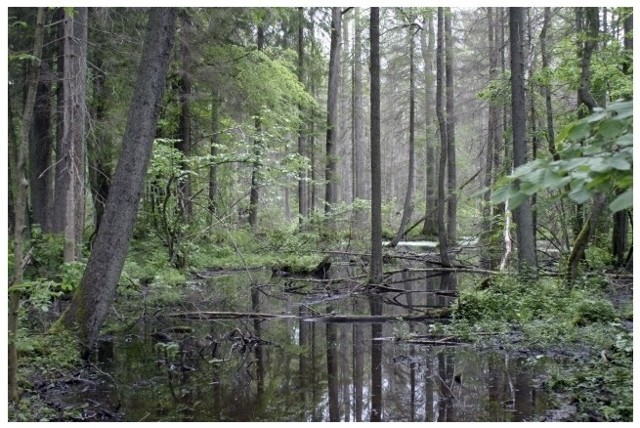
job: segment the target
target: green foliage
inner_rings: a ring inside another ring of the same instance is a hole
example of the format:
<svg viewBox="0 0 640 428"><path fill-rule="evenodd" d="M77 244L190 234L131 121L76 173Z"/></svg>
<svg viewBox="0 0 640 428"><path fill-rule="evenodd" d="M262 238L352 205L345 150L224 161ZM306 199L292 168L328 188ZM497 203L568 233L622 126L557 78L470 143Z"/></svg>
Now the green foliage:
<svg viewBox="0 0 640 428"><path fill-rule="evenodd" d="M568 309L572 316L572 323L577 326L581 326L592 323L613 321L616 315L613 305L608 300L600 298L592 298L588 296L584 296L582 299L574 301L569 305Z"/></svg>
<svg viewBox="0 0 640 428"><path fill-rule="evenodd" d="M610 210L614 212L632 207L633 159L632 147L633 141L633 105L630 100L611 104L607 109L597 111L590 116L572 123L559 134L560 143L558 153L561 159L540 158L519 167L512 174L501 181L493 193L492 198L493 203L500 203L508 200L511 208L517 207L525 197L544 190L553 190L577 203L583 203L589 200L596 192L619 195L609 205Z"/></svg>

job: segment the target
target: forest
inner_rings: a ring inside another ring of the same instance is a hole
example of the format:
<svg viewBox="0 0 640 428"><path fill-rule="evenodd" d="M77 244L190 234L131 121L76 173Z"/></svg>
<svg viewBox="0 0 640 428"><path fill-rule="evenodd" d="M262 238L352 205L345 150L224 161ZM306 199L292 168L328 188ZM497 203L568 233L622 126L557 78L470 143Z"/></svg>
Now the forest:
<svg viewBox="0 0 640 428"><path fill-rule="evenodd" d="M7 212L8 421L371 421L633 421L633 7L599 7L155 7L149 8L9 7L7 16Z"/></svg>

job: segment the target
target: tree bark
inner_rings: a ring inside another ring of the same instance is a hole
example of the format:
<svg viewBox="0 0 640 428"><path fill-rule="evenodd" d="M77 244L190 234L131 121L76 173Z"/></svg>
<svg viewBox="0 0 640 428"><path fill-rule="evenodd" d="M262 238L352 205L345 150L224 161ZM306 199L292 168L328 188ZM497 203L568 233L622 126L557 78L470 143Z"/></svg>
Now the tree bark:
<svg viewBox="0 0 640 428"><path fill-rule="evenodd" d="M17 148L17 159L15 171L16 189L15 201L14 248L14 270L13 287L22 284L23 280L24 239L27 227L26 214L26 207L28 196L27 162L29 145L29 135L33 122L35 101L40 70L39 65L34 65L29 81L22 119L20 143ZM8 320L9 339L8 350L8 397L11 402L15 403L20 399L20 395L17 383L17 365L18 359L16 341L20 302L20 293L10 289L9 297ZM46 8L38 8L35 29L33 56L39 61L42 57L44 30L44 24L46 13Z"/></svg>
<svg viewBox="0 0 640 428"><path fill-rule="evenodd" d="M262 159L261 161L263 144L262 137L262 128L260 116L260 112L255 112L255 135L253 147L253 152L254 158L251 177L250 197L249 206L249 223L252 230L256 230L258 223L259 187L260 189L262 175L261 171ZM264 47L264 27L262 23L258 25L257 34L257 47L258 51L262 51Z"/></svg>
<svg viewBox="0 0 640 428"><path fill-rule="evenodd" d="M325 178L325 214L329 215L337 201L337 171L336 146L338 135L338 110L339 76L339 65L341 46L341 8L335 6L332 11L331 37L327 105L326 157ZM327 225L332 227L333 221L327 219Z"/></svg>
<svg viewBox="0 0 640 428"><path fill-rule="evenodd" d="M546 134L549 151L555 161L559 159L555 145L555 136L551 92L551 86L549 81L544 86L544 93L546 109ZM549 70L550 64L549 54L547 48L547 33L551 26L551 9L545 6L544 11L543 26L540 35L540 43L542 62L542 67L544 71Z"/></svg>
<svg viewBox="0 0 640 428"><path fill-rule="evenodd" d="M443 105L444 71L444 8L438 7L438 24L436 62L436 113L438 120L441 145L440 146L440 155L438 179L438 229L439 247L441 262L445 267L451 267L451 263L448 255L448 240L445 216L446 197L445 182L445 177L447 165L448 144L446 120Z"/></svg>
<svg viewBox="0 0 640 428"><path fill-rule="evenodd" d="M39 225L44 233L51 232L52 189L51 170L52 160L53 138L51 118L51 93L53 77L49 61L43 57L40 61L39 81L37 87L32 136L30 140L30 177L31 205L33 213L33 221ZM49 56L45 53L45 57L50 56L51 49L44 49L49 52Z"/></svg>
<svg viewBox="0 0 640 428"><path fill-rule="evenodd" d="M487 189L491 187L493 183L493 173L494 160L497 142L497 135L498 107L492 100L489 100L487 143L486 148L484 185ZM481 252L481 266L488 269L494 268L495 262L492 257L493 251L492 245L493 241L492 213L490 199L490 191L484 193L483 203L482 238L485 251ZM497 77L497 55L496 32L493 12L493 8L487 7L488 34L489 50L489 79L492 83Z"/></svg>
<svg viewBox="0 0 640 428"><path fill-rule="evenodd" d="M380 139L380 55L379 8L372 7L370 14L370 74L371 78L370 99L371 155L371 258L368 283L375 285L383 284L382 238L381 186L381 162Z"/></svg>
<svg viewBox="0 0 640 428"><path fill-rule="evenodd" d="M297 46L298 50L298 63L297 67L298 79L301 84L304 84L304 26L305 22L304 15L304 8L298 7L298 42ZM301 225L308 216L309 207L308 200L307 171L301 171L298 183L298 203L299 221ZM305 137L304 133L305 125L301 123L298 135L298 154L302 157L307 157L305 141ZM305 116L301 106L299 106L301 119L303 123Z"/></svg>
<svg viewBox="0 0 640 428"><path fill-rule="evenodd" d="M180 215L184 222L189 222L193 215L193 209L191 183L191 176L186 159L190 154L192 143L192 127L191 112L192 82L190 68L191 68L190 47L191 22L187 12L183 11L181 15L183 19L182 38L180 45L180 81L178 87L178 91L180 110L176 148L184 155L184 160L181 164L181 168L185 173L185 175L178 184L178 198Z"/></svg>
<svg viewBox="0 0 640 428"><path fill-rule="evenodd" d="M454 103L453 68L453 43L451 23L451 8L447 8L445 12L445 41L446 45L445 52L446 97L446 113L447 159L448 166L447 170L448 176L447 237L449 245L456 245L457 241L457 171L455 147L455 126Z"/></svg>
<svg viewBox="0 0 640 428"><path fill-rule="evenodd" d="M100 229L80 284L67 311L61 317L60 324L70 329L76 329L84 357L88 357L110 308L125 259L141 195L143 190L147 167L151 156L160 107L175 34L176 10L172 8L152 8L150 11L137 82L131 103L120 156Z"/></svg>
<svg viewBox="0 0 640 428"><path fill-rule="evenodd" d="M412 196L414 185L415 149L415 109L414 54L415 46L413 25L410 25L408 29L410 38L409 49L410 74L409 77L410 82L409 99L409 148L408 171L408 178L402 217L399 229L394 238L388 246L395 247L404 235L406 227L410 219L412 212Z"/></svg>
<svg viewBox="0 0 640 428"><path fill-rule="evenodd" d="M354 8L354 22L355 30L353 50L354 54L353 73L353 155L354 163L353 168L354 172L354 194L355 198L364 200L369 198L367 191L366 160L367 156L366 143L364 136L364 121L362 65L362 28L359 13L361 8ZM366 230L366 226L367 214L366 210L360 209L355 213L356 227L361 230Z"/></svg>
<svg viewBox="0 0 640 428"><path fill-rule="evenodd" d="M64 248L64 262L74 262L81 254L81 246L83 238L85 205L85 143L86 95L87 43L88 8L75 8L72 16L65 11L64 30L65 34L64 41L65 45L64 54L64 108L63 137L67 150L64 154L69 160L69 168L66 172L69 177L69 185L66 192L64 201L65 205L64 230L65 243Z"/></svg>
<svg viewBox="0 0 640 428"><path fill-rule="evenodd" d="M509 22L510 34L511 64L511 89L512 99L511 103L512 115L514 169L527 162L525 91L524 80L524 54L523 50L524 32L523 8L511 7L509 11L510 18ZM514 219L516 226L518 253L519 271L524 274L534 273L537 266L536 259L536 247L531 203L529 198L525 198L521 205L514 209Z"/></svg>
<svg viewBox="0 0 640 428"><path fill-rule="evenodd" d="M426 135L426 196L425 219L421 234L426 237L431 237L436 236L438 232L437 213L436 209L437 203L437 171L435 155L435 148L437 143L436 134L433 85L435 80L433 73L433 60L435 49L435 33L433 19L433 14L429 14L428 21L428 30L422 29L421 34L421 48L423 59L425 66L425 75L424 79L425 89L425 113Z"/></svg>

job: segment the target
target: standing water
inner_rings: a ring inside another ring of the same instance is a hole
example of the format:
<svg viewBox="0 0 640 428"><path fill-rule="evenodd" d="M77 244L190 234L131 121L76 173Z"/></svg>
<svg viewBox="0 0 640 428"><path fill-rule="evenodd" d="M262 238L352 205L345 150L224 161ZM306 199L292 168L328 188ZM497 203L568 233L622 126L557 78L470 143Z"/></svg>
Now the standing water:
<svg viewBox="0 0 640 428"><path fill-rule="evenodd" d="M270 271L212 274L209 278L186 284L180 306L149 300L145 313L127 335L113 339L113 350L100 364L100 369L109 374L113 381L108 393L100 395L100 400L112 403L126 421L510 421L534 420L547 411L547 398L538 383L547 363L544 359L533 361L515 358L504 352L483 352L440 333L426 313L434 308L447 307L455 298L457 280L453 274L419 278L412 272L400 272L388 281L395 292L369 293L357 280L340 278L358 278L358 273L346 266L331 272L332 279L272 277Z"/></svg>

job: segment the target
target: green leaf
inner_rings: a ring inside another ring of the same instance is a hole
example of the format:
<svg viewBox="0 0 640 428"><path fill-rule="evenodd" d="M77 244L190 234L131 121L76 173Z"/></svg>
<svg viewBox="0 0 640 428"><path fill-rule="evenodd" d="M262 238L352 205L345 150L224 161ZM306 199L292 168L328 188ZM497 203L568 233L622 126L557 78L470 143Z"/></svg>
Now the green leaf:
<svg viewBox="0 0 640 428"><path fill-rule="evenodd" d="M631 133L626 133L617 138L616 142L615 140L615 144L621 147L625 147L632 146L633 144L633 134Z"/></svg>
<svg viewBox="0 0 640 428"><path fill-rule="evenodd" d="M633 207L633 189L631 188L621 194L613 201L609 204L609 208L613 213L626 209Z"/></svg>
<svg viewBox="0 0 640 428"><path fill-rule="evenodd" d="M581 185L575 189L572 190L568 195L569 198L575 202L579 204L581 204L587 201L591 198L592 194Z"/></svg>
<svg viewBox="0 0 640 428"><path fill-rule="evenodd" d="M556 189L564 185L568 182L568 177L564 177L564 178L550 170L546 170L544 177L541 184L542 188L549 189Z"/></svg>
<svg viewBox="0 0 640 428"><path fill-rule="evenodd" d="M493 203L502 203L509 199L513 197L517 191L512 183L499 187L493 192L491 199Z"/></svg>
<svg viewBox="0 0 640 428"><path fill-rule="evenodd" d="M591 128L588 122L577 122L571 125L570 124L570 129L568 133L568 138L574 141L579 141L585 138L590 135Z"/></svg>
<svg viewBox="0 0 640 428"><path fill-rule="evenodd" d="M632 169L631 165L628 161L623 155L615 155L610 158L609 163L611 167L622 171L628 171Z"/></svg>
<svg viewBox="0 0 640 428"><path fill-rule="evenodd" d="M513 210L514 209L521 205L527 197L527 195L521 192L518 192L513 195L513 197L509 199L509 209Z"/></svg>
<svg viewBox="0 0 640 428"><path fill-rule="evenodd" d="M607 139L612 139L618 136L622 132L625 127L618 118L612 118L614 119L609 119L602 121L598 127L598 133L602 136Z"/></svg>

